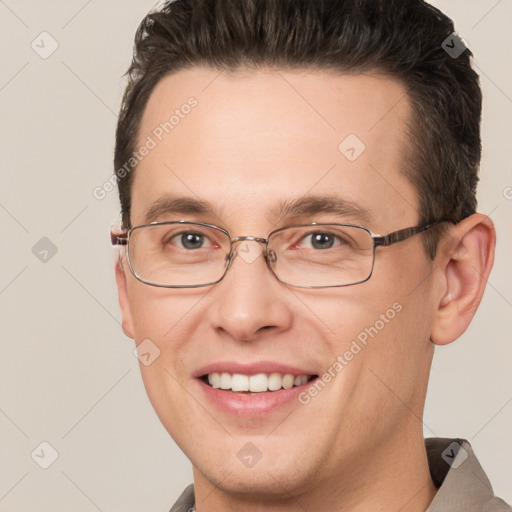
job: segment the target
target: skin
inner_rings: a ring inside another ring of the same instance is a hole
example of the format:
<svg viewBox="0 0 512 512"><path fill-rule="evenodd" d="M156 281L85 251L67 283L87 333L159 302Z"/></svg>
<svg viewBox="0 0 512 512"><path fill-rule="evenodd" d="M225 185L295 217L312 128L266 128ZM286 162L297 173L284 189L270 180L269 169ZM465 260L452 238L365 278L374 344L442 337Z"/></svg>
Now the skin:
<svg viewBox="0 0 512 512"><path fill-rule="evenodd" d="M491 220L477 213L452 227L442 239L435 261L427 258L419 235L393 246L378 249L373 276L365 283L342 288L302 289L281 284L269 271L262 256L250 264L238 256L222 282L209 287L183 290L158 288L139 283L129 271L122 251L116 270L124 332L138 343L148 338L162 351L159 358L141 370L147 393L164 426L193 464L197 511L295 511L310 510L355 511L380 510L425 511L436 492L429 475L421 421L434 345L451 343L465 331L479 305L492 264L495 238ZM171 194L208 200L215 208L215 215L163 214L158 220L196 220L221 225L233 236L251 235L265 238L272 229L298 221L364 223L353 215L342 219L325 213L302 219L274 218L270 212L282 199L296 199L308 194L329 194L355 202L371 214L365 225L378 235L418 224L418 193L400 171L408 145L406 137L410 108L404 87L395 80L377 74L345 75L319 71L279 70L224 72L207 68L191 68L163 79L153 91L141 122L140 143L192 95L199 101L197 107L139 163L133 182L131 225L143 224L146 209L164 194ZM215 361L275 361L324 372L365 328L372 325L397 301L403 308L307 406L296 402L261 418L249 419L218 411L201 393L192 374L199 367ZM367 149L352 163L338 149L338 144L351 132L363 140ZM245 467L235 455L249 441L263 454L255 466Z"/></svg>

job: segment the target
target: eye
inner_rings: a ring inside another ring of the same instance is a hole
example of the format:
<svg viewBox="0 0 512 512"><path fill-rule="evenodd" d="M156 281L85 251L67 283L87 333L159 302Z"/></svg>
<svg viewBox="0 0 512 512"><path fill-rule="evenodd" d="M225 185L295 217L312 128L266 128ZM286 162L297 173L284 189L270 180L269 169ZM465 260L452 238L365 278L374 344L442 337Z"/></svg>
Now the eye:
<svg viewBox="0 0 512 512"><path fill-rule="evenodd" d="M340 237L331 233L325 232L313 232L315 233L310 233L303 238L302 245L305 248L317 250L324 250L329 249L336 245L340 245L344 241L340 239Z"/></svg>
<svg viewBox="0 0 512 512"><path fill-rule="evenodd" d="M184 249L192 250L196 249L200 249L212 245L209 239L204 234L196 232L183 232L173 236L168 242L172 244Z"/></svg>

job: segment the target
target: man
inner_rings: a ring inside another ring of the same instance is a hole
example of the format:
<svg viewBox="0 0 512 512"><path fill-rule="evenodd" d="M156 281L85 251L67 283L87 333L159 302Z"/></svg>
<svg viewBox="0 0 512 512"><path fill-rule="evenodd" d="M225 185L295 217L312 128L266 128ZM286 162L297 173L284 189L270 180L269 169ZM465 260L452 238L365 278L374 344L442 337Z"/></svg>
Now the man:
<svg viewBox="0 0 512 512"><path fill-rule="evenodd" d="M421 421L434 346L452 343L466 330L479 304L493 263L495 232L491 219L476 212L475 192L480 153L481 92L466 49L446 16L421 0L243 0L176 0L147 17L140 26L117 131L115 159L122 209L123 230L112 232L113 243L122 246L116 270L124 332L137 343L145 387L160 420L193 464L193 480L171 511L431 511L511 510L494 492L466 440L424 439Z"/></svg>

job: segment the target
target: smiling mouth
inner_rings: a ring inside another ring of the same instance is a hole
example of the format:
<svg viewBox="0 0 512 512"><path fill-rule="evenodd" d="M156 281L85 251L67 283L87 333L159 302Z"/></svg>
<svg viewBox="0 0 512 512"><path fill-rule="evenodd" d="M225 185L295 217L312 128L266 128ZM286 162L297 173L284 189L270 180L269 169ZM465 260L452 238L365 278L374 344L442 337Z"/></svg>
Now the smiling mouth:
<svg viewBox="0 0 512 512"><path fill-rule="evenodd" d="M213 388L234 393L251 394L259 394L269 392L274 392L304 385L319 376L317 375L295 375L275 372L271 373L260 373L252 375L248 375L237 373L232 374L227 372L214 372L200 377L200 381Z"/></svg>

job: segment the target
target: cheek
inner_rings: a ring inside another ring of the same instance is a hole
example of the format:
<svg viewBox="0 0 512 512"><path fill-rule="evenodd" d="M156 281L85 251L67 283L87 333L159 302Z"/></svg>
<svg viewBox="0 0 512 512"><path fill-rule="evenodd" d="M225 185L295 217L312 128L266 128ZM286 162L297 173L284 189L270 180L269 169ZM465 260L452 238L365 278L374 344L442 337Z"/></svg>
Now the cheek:
<svg viewBox="0 0 512 512"><path fill-rule="evenodd" d="M385 310L372 325L364 331L368 336L365 361L360 377L365 382L360 386L368 391L367 403L372 403L368 410L380 410L380 414L385 411L398 417L405 412L404 403L413 410L419 407L422 399L422 389L426 382L432 354L432 346L429 342L427 315L422 316L421 304L409 296L395 301L392 308Z"/></svg>
<svg viewBox="0 0 512 512"><path fill-rule="evenodd" d="M338 365L331 371L344 376L339 380L338 391L345 396L357 397L357 401L377 404L391 394L386 386L404 395L404 400L411 396L423 371L429 346L429 314L424 311L428 284L421 285L412 293L407 293L412 289L408 280L395 280L394 285L382 279L374 279L372 283L368 282L350 290L351 295L340 295L327 299L324 304L310 305L313 310L322 311L321 317L333 332L329 337L329 353L327 369L339 361L342 368Z"/></svg>
<svg viewBox="0 0 512 512"><path fill-rule="evenodd" d="M135 303L134 327L138 348L139 362L142 379L149 399L161 422L173 437L183 431L188 431L182 412L189 407L190 397L183 390L187 388L190 370L185 367L183 361L191 335L193 322L189 323L193 314L186 315L191 307L177 297L161 297L155 298L151 292L140 294ZM144 357L149 352L149 356Z"/></svg>
<svg viewBox="0 0 512 512"><path fill-rule="evenodd" d="M191 406L191 398L184 390L185 388L175 370L172 366L166 363L167 356L165 352L162 352L157 360L149 366L145 366L141 363L141 375L148 398L161 423L177 443L183 449L187 441L187 434L190 430L191 419L188 412Z"/></svg>
<svg viewBox="0 0 512 512"><path fill-rule="evenodd" d="M195 307L200 300L202 296L189 297L178 295L169 290L152 287L143 284L133 283L129 288L130 306L132 311L133 327L139 355L141 374L149 397L159 416L162 402L168 402L162 395L166 389L171 389L167 393L175 397L179 396L179 386L188 376L184 369L183 358L187 350L188 342L192 337L193 328L197 323Z"/></svg>
<svg viewBox="0 0 512 512"><path fill-rule="evenodd" d="M148 338L159 344L166 346L174 340L180 340L180 334L187 326L196 313L197 306L205 295L205 291L192 290L176 290L154 287L131 279L127 287L135 334L135 339L139 341Z"/></svg>

